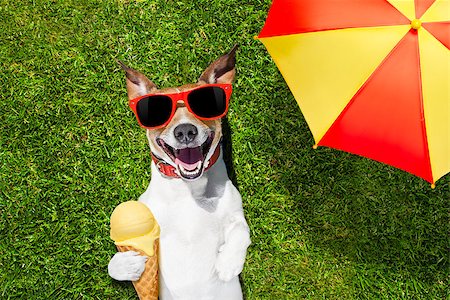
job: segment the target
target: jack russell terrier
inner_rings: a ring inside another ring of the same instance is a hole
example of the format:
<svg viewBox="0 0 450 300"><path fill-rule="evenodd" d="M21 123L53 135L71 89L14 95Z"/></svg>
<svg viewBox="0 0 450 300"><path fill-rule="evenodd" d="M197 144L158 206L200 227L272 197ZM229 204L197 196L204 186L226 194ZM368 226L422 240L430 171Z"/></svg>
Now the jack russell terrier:
<svg viewBox="0 0 450 300"><path fill-rule="evenodd" d="M150 208L161 228L159 261L160 299L225 300L243 299L242 292L238 276L242 271L245 260L247 248L250 244L249 229L243 213L241 196L228 177L221 146L222 132L221 118L226 115L235 75L236 45L232 50L215 61L203 72L197 83L159 90L156 85L139 72L118 61L126 73L126 83L130 107L134 112L141 127L145 128L153 159L151 166L151 181L147 190L138 199ZM108 270L111 277L117 280L137 281L144 270L146 258L135 252L117 252L109 262Z"/></svg>

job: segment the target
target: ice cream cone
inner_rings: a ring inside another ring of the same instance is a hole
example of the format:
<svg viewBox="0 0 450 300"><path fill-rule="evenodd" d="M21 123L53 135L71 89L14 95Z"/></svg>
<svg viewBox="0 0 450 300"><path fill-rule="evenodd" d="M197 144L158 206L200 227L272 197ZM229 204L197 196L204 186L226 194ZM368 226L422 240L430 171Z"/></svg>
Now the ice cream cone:
<svg viewBox="0 0 450 300"><path fill-rule="evenodd" d="M159 237L160 229L150 210L145 204L135 201L129 201L123 203L116 207L111 216L111 229L110 233L111 237L115 242L117 248L119 252L135 251L148 257L145 265L145 269L138 281L134 281L133 284L140 300L157 300L159 287L158 280L158 267Z"/></svg>
<svg viewBox="0 0 450 300"><path fill-rule="evenodd" d="M138 281L133 281L134 287L138 295L140 300L157 300L158 298L159 285L158 282L158 260L159 238L154 243L154 253L156 254L148 258L145 265L145 269ZM116 246L119 252L134 251L138 252L142 255L146 255L144 252L131 246Z"/></svg>

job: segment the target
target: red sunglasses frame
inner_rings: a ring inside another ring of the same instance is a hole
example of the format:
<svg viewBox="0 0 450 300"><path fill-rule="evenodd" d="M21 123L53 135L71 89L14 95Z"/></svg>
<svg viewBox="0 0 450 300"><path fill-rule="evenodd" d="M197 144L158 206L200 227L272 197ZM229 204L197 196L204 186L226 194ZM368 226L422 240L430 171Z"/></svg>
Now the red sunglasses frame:
<svg viewBox="0 0 450 300"><path fill-rule="evenodd" d="M164 127L168 125L172 119L176 111L178 101L183 101L187 109L196 117L201 120L214 120L219 119L226 115L228 111L229 105L229 100L231 96L232 90L232 84L206 84L186 91L175 93L152 93L148 94L129 100L129 105L131 109L134 113L137 120L139 124L142 128L151 129L156 129ZM226 99L225 100L226 107L224 113L216 117L205 118L197 115L191 108L187 100L190 93L196 90L202 89L208 87L219 87L224 91ZM172 110L170 116L166 122L160 125L151 127L145 126L142 124L137 113L137 105L139 101L150 96L165 96L169 97L172 101Z"/></svg>

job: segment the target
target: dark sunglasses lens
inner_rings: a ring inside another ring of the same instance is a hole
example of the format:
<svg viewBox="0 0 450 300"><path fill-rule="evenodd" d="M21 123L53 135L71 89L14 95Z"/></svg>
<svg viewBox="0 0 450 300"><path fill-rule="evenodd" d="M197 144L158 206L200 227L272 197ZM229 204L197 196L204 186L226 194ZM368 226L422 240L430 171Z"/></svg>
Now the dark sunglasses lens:
<svg viewBox="0 0 450 300"><path fill-rule="evenodd" d="M212 118L217 117L225 113L227 107L226 104L226 96L225 92L222 88L218 87L206 87L191 91L188 97L188 102L190 107L194 113L200 117L207 118Z"/></svg>
<svg viewBox="0 0 450 300"><path fill-rule="evenodd" d="M137 104L136 108L138 117L142 125L148 127L154 127L162 125L170 118L172 111L172 101L169 97L162 95L154 95L141 99Z"/></svg>

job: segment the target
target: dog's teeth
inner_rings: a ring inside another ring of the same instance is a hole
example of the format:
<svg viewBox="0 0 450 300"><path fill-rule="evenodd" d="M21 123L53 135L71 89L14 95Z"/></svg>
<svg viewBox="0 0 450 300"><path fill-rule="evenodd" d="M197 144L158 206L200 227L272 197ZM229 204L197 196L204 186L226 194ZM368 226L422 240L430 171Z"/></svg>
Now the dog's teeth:
<svg viewBox="0 0 450 300"><path fill-rule="evenodd" d="M194 169L192 170L186 170L186 169L183 165L179 164L178 167L179 167L179 171L182 175L186 176L190 176L194 177L200 174L200 173L202 169L203 161L198 161L200 162L197 162Z"/></svg>

